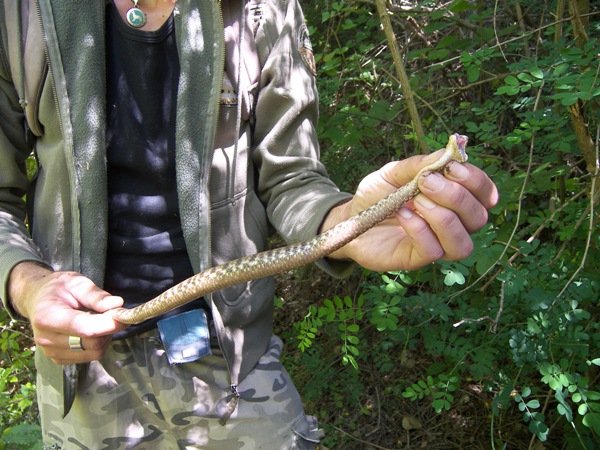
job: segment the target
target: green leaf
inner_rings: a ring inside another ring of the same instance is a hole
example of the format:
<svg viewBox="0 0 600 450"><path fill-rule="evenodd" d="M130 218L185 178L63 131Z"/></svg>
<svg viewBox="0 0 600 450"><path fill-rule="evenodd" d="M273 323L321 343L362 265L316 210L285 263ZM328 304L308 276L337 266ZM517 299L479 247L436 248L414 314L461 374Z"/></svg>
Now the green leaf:
<svg viewBox="0 0 600 450"><path fill-rule="evenodd" d="M463 0L455 0L449 8L452 12L457 14L462 12L467 11L471 8L471 6L467 1Z"/></svg>
<svg viewBox="0 0 600 450"><path fill-rule="evenodd" d="M462 285L466 282L464 275L459 271L454 268L447 269L442 269L442 273L446 274L444 280L444 284L448 286L452 286L456 284Z"/></svg>
<svg viewBox="0 0 600 450"><path fill-rule="evenodd" d="M600 400L600 392L594 391L588 391L587 394L587 399L595 401Z"/></svg>
<svg viewBox="0 0 600 450"><path fill-rule="evenodd" d="M567 421L569 422L573 422L573 418L571 409L570 408L566 403L561 403L557 405L557 411L558 411L560 415L564 416Z"/></svg>
<svg viewBox="0 0 600 450"><path fill-rule="evenodd" d="M336 309L342 309L343 307L343 301L340 297L336 296L333 301L334 301Z"/></svg>
<svg viewBox="0 0 600 450"><path fill-rule="evenodd" d="M511 75L509 75L504 79L504 83L508 86L515 87L515 86L519 86L519 81L515 76Z"/></svg>
<svg viewBox="0 0 600 450"><path fill-rule="evenodd" d="M598 435L600 435L600 413L589 413L583 417L583 424L587 427L591 429Z"/></svg>
<svg viewBox="0 0 600 450"><path fill-rule="evenodd" d="M357 333L360 329L359 325L357 324L351 324L346 327L346 331L352 333Z"/></svg>
<svg viewBox="0 0 600 450"><path fill-rule="evenodd" d="M538 67L534 67L529 69L532 76L540 80L541 80L544 78L544 74L542 70Z"/></svg>
<svg viewBox="0 0 600 450"><path fill-rule="evenodd" d="M357 345L359 342L359 338L355 336L347 336L346 339L348 342L354 345Z"/></svg>
<svg viewBox="0 0 600 450"><path fill-rule="evenodd" d="M531 76L527 73L521 73L517 75L517 77L518 79L526 83L532 83L533 80Z"/></svg>
<svg viewBox="0 0 600 450"><path fill-rule="evenodd" d="M593 403L592 402L588 403L588 405L591 410L595 412L600 412L600 403Z"/></svg>
<svg viewBox="0 0 600 450"><path fill-rule="evenodd" d="M467 68L467 78L469 82L469 83L473 83L479 80L480 74L480 66L478 65L472 65Z"/></svg>
<svg viewBox="0 0 600 450"><path fill-rule="evenodd" d="M444 398L445 399L439 399L435 400L432 402L432 406L436 412L436 413L440 413L443 410L449 410L451 406L450 402Z"/></svg>
<svg viewBox="0 0 600 450"><path fill-rule="evenodd" d="M349 308L353 307L353 301L351 297L349 296L345 296L344 298L344 302L347 307Z"/></svg>
<svg viewBox="0 0 600 450"><path fill-rule="evenodd" d="M21 424L5 430L1 437L3 441L9 444L13 444L18 445L18 448L41 448L40 444L41 436L41 430L39 426L28 424Z"/></svg>

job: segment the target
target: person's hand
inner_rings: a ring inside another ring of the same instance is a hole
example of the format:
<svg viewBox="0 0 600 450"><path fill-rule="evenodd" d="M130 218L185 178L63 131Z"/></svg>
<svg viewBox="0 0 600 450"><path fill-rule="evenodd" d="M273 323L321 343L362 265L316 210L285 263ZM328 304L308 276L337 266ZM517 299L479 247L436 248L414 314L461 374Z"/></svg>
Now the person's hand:
<svg viewBox="0 0 600 450"><path fill-rule="evenodd" d="M42 349L46 355L58 364L82 363L101 359L109 346L113 334L126 328L126 326L104 315L90 312L101 313L123 305L123 299L109 294L95 285L92 281L82 275L72 272L54 272L32 263L20 263L12 270L9 282L9 294L13 305L18 312L29 320L33 330L36 346ZM71 335L76 343L81 343L83 350L73 350L68 343Z"/></svg>
<svg viewBox="0 0 600 450"><path fill-rule="evenodd" d="M469 256L474 247L470 235L485 225L488 218L487 210L498 202L498 192L495 185L483 171L471 165L452 162L444 174L428 173L420 178L419 185L421 192L415 198L393 215L331 255L332 258L351 259L368 269L379 271L400 270L413 270L438 260L458 260ZM423 168L441 156L441 151L427 156L416 156L402 161L390 163L362 180L352 200L333 209L326 218L322 227L324 231L367 208L408 182Z"/></svg>

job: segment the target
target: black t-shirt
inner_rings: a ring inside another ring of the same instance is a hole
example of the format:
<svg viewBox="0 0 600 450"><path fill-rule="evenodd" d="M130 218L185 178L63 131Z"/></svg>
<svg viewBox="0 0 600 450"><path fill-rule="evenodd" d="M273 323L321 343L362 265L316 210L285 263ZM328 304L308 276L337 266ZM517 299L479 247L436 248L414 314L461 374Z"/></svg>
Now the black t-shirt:
<svg viewBox="0 0 600 450"><path fill-rule="evenodd" d="M179 214L175 169L175 122L179 64L174 32L174 21L172 15L159 30L150 32L131 28L122 21L114 4L110 1L107 16L107 152L108 174L109 228L105 289L112 294L123 296L127 308L143 303L193 274L185 244ZM128 328L119 338L145 331L153 327L157 319ZM175 310L179 312L206 305L201 300Z"/></svg>

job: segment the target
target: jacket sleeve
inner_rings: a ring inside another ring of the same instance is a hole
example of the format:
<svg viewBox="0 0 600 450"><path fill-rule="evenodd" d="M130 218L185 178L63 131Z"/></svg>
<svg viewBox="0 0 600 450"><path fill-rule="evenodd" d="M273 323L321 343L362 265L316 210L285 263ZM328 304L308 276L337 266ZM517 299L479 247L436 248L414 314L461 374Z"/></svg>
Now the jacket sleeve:
<svg viewBox="0 0 600 450"><path fill-rule="evenodd" d="M254 150L254 161L259 171L258 187L261 198L266 203L269 219L286 242L300 242L315 236L328 212L335 206L351 198L350 194L341 192L328 177L325 167L319 160L319 147L316 131L318 116L318 97L314 69L309 62L311 57L306 26L301 8L296 0L283 1L265 0L263 7L261 21L256 33L256 42L262 69L255 115ZM352 264L323 260L318 264L331 275L342 276L352 270Z"/></svg>
<svg viewBox="0 0 600 450"><path fill-rule="evenodd" d="M0 38L0 194L0 259L0 296L5 307L12 318L18 318L16 312L12 308L8 299L7 291L8 277L13 267L20 262L27 261L32 261L47 265L43 261L42 257L36 246L31 239L25 224L26 218L26 208L24 199L29 183L26 168L26 161L32 150L28 144L25 135L24 114L18 100L18 96L11 79L8 64L8 58L4 42ZM6 30L1 30L3 37Z"/></svg>

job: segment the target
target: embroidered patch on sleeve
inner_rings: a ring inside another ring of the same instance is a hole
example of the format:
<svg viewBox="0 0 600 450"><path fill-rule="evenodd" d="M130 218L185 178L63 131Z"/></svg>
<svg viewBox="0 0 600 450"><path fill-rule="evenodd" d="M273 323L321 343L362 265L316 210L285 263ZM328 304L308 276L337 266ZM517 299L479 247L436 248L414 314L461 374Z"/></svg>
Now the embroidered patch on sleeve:
<svg viewBox="0 0 600 450"><path fill-rule="evenodd" d="M298 49L301 56L305 64L314 76L317 74L316 65L313 53L312 45L310 40L308 28L304 23L299 31L298 44Z"/></svg>

